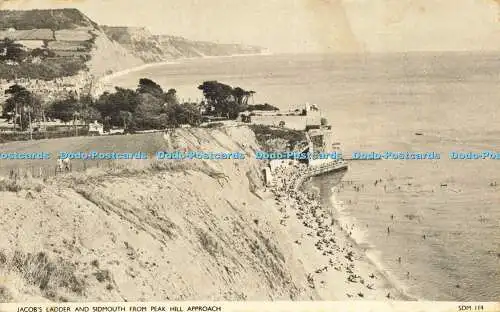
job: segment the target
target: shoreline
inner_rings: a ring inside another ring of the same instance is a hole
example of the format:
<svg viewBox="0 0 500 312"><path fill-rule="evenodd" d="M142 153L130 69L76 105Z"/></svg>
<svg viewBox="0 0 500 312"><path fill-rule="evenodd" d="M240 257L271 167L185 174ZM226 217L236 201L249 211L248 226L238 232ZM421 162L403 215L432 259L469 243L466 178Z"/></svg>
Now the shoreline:
<svg viewBox="0 0 500 312"><path fill-rule="evenodd" d="M386 281L399 292L401 297L400 300L411 301L419 301L420 299L408 293L404 284L393 275L391 271L384 267L383 263L377 255L380 252L372 245L362 239L367 233L361 230L361 226L355 221L357 221L354 217L346 216L342 216L342 211L338 205L339 203L334 193L328 195L325 200L329 202L332 213L336 213L338 217L333 217L341 224L351 224L352 228L348 233L345 229L344 232L348 238L358 249L362 251L366 259L365 260L375 267L379 274L383 275Z"/></svg>
<svg viewBox="0 0 500 312"><path fill-rule="evenodd" d="M100 83L108 83L113 79L135 72L143 70L148 68L155 67L163 66L165 65L176 64L176 62L170 61L164 61L162 62L149 63L134 67L121 70L104 76L97 79L99 84Z"/></svg>
<svg viewBox="0 0 500 312"><path fill-rule="evenodd" d="M193 57L189 58L187 57L165 61L151 63L147 63L134 67L128 68L97 78L98 83L108 83L112 80L119 77L150 68L159 67L169 65L179 64L183 61L190 60L215 59L220 58L245 57L258 56L265 56L272 55L274 53L266 52L264 53L240 54L227 55L219 56L211 56Z"/></svg>
<svg viewBox="0 0 500 312"><path fill-rule="evenodd" d="M352 229L345 229L333 215L330 210L336 208L326 205L321 196L303 189L310 183L300 178L305 172L305 167L298 165L278 168L274 174L276 178L276 185L269 188L274 195L279 211L283 213L282 223L292 236L301 237L294 242L300 247L302 255L308 258L316 267L307 268L312 271L307 278L310 282L309 287L317 289L322 300L350 300L357 299L380 300L407 300L418 301L418 299L407 294L368 255L367 250L360 246L352 236ZM319 278L319 283L315 282Z"/></svg>

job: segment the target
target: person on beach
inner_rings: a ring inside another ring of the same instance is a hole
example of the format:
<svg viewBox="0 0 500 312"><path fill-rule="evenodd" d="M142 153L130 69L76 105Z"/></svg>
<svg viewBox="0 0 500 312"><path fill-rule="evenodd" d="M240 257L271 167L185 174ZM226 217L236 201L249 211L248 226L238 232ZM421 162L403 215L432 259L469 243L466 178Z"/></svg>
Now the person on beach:
<svg viewBox="0 0 500 312"><path fill-rule="evenodd" d="M387 227L387 232L388 236L390 233L390 229L391 228Z"/></svg>
<svg viewBox="0 0 500 312"><path fill-rule="evenodd" d="M398 262L401 263L401 257L398 257Z"/></svg>

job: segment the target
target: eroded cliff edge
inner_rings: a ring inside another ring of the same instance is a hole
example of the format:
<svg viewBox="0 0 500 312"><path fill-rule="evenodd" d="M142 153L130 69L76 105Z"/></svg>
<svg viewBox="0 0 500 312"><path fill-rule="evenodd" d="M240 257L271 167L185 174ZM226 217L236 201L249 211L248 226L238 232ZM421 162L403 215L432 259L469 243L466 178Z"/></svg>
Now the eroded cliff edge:
<svg viewBox="0 0 500 312"><path fill-rule="evenodd" d="M293 251L292 241L282 229L279 215L272 199L257 195L256 190L261 186L260 163L252 158L246 160L202 161L184 161L171 164L134 161L129 161L113 169L90 169L48 179L43 183L32 180L17 192L3 191L0 207L0 277L0 301L120 301L208 299L228 300L313 299L318 297L307 285L307 276L302 260ZM244 126L224 129L183 129L162 138L164 149L179 149L184 148L211 151L244 151L251 153L258 148L253 132Z"/></svg>

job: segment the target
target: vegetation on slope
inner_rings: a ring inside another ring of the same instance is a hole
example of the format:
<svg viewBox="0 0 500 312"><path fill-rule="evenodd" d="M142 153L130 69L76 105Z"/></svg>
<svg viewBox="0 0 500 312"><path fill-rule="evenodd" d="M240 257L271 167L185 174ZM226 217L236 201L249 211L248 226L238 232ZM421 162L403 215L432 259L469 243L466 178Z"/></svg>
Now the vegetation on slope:
<svg viewBox="0 0 500 312"><path fill-rule="evenodd" d="M0 29L4 29L13 28L21 30L36 29L51 29L53 30L72 29L79 27L85 27L98 28L97 24L89 19L77 9L69 9L35 10L28 10L24 11L14 10L0 10Z"/></svg>
<svg viewBox="0 0 500 312"><path fill-rule="evenodd" d="M295 147L307 141L304 131L292 130L291 129L275 128L270 126L262 125L251 125L249 126L255 134L258 143L265 149L270 150L274 150L286 148L289 150L294 150Z"/></svg>

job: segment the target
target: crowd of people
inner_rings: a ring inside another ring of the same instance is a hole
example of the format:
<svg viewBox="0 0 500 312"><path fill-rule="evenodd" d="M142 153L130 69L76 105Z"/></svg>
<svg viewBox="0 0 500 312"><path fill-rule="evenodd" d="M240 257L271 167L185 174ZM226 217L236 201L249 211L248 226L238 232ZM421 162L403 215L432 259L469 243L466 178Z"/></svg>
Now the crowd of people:
<svg viewBox="0 0 500 312"><path fill-rule="evenodd" d="M320 196L314 192L303 190L302 186L308 176L308 165L291 162L275 169L273 174L276 178L270 189L279 204L282 215L281 224L286 227L291 217L290 212L294 213L298 221L305 227L306 235L316 240L314 246L325 258L325 265L318 267L308 278L310 288L318 287L313 274L319 275L331 268L339 272L344 272L346 281L350 283L358 283L360 289L373 290L376 277L374 272L363 278L356 270L356 251L350 238L353 227L348 228L339 224L335 219L332 212L322 207ZM346 297L365 297L364 291L360 290L357 294L346 293ZM301 240L296 240L296 244L302 244ZM386 297L391 298L389 292ZM320 280L320 284L326 283Z"/></svg>

